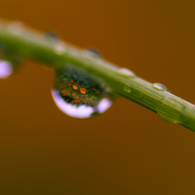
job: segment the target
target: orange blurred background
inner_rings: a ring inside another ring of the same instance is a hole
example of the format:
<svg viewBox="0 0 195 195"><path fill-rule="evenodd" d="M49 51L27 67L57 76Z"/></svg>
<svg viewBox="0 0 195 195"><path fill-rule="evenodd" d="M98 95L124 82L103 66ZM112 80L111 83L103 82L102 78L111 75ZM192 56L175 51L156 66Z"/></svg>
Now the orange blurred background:
<svg viewBox="0 0 195 195"><path fill-rule="evenodd" d="M55 105L51 96L51 88L53 80L53 72L47 70L39 64L34 62L26 62L17 74L6 80L0 80L0 194L5 195L36 195L120 195L172 195L195 194L195 133L181 126L165 122L154 113L138 105L123 98L118 99L107 112L95 118L87 120L80 120L71 118L62 113ZM83 0L63 1L57 0L53 1L39 0L30 1L22 0L3 0L0 5L0 17L12 20L19 20L41 31L54 30L67 41L81 47L92 47L98 49L106 59L123 67L129 68L139 76L151 82L159 82L165 84L171 92L195 104L195 79L194 75L195 69L195 2L191 0L180 1L172 0L159 1L151 0L140 0L136 1L126 0L117 1L113 0Z"/></svg>

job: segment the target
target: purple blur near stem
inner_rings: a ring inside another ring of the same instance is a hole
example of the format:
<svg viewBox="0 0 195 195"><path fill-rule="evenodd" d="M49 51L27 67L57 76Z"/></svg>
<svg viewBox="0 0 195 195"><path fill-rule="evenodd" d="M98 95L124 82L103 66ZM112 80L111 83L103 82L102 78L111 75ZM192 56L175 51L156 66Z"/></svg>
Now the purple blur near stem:
<svg viewBox="0 0 195 195"><path fill-rule="evenodd" d="M0 63L0 78L5 78L9 77L12 73L13 72L12 68L11 63L7 61L1 60Z"/></svg>

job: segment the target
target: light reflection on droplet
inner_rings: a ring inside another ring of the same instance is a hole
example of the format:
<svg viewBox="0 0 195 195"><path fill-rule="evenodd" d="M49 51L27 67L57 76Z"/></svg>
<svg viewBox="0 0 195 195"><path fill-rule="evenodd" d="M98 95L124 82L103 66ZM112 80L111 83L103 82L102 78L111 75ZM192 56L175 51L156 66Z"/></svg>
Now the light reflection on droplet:
<svg viewBox="0 0 195 195"><path fill-rule="evenodd" d="M60 95L58 91L54 89L52 89L52 95L54 100L56 104L63 112L72 117L79 118L83 118L81 119L88 118L92 117L93 113L97 113L96 114L105 112L112 104L112 102L106 99L101 100L97 106L98 107L94 107L83 105L78 106L74 105L70 104L72 103L67 103Z"/></svg>
<svg viewBox="0 0 195 195"><path fill-rule="evenodd" d="M8 77L12 74L13 70L11 63L7 61L1 60L0 61L0 78L3 79L7 78Z"/></svg>
<svg viewBox="0 0 195 195"><path fill-rule="evenodd" d="M105 98L101 100L97 107L97 111L100 113L102 113L106 111L112 104L113 103L106 98Z"/></svg>
<svg viewBox="0 0 195 195"><path fill-rule="evenodd" d="M92 108L89 106L82 105L78 107L75 105L69 104L65 101L63 99L55 89L52 90L52 95L55 102L58 107L64 112L70 116L76 117L79 118L86 118L90 117L90 116L93 112L93 108Z"/></svg>

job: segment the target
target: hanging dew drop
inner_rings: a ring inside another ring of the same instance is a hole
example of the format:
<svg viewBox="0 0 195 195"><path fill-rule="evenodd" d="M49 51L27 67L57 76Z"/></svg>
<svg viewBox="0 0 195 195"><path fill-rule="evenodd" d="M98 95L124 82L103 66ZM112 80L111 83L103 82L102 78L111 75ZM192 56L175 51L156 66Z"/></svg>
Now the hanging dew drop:
<svg viewBox="0 0 195 195"><path fill-rule="evenodd" d="M0 79L4 79L9 77L15 73L20 67L21 62L22 64L23 59L19 56L17 55L13 52L6 50L5 49L2 53L2 58L0 60Z"/></svg>
<svg viewBox="0 0 195 195"><path fill-rule="evenodd" d="M108 88L101 86L105 86L101 83L103 82L98 79L93 77L84 71L77 68L69 65L64 68L56 70L56 74L55 79L54 86L52 90L52 95L54 100L56 104L59 108L61 110L68 115L72 117L79 118L89 118L98 114L105 112L112 104L116 96L112 94Z"/></svg>
<svg viewBox="0 0 195 195"><path fill-rule="evenodd" d="M2 60L0 60L0 79L4 79L9 77L12 73L13 71L12 64L10 62Z"/></svg>

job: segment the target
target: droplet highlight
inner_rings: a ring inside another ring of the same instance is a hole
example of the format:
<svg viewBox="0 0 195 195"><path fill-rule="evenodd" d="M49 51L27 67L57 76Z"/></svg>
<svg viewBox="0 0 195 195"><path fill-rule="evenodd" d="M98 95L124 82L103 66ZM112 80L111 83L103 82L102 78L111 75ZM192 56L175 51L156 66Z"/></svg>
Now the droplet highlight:
<svg viewBox="0 0 195 195"><path fill-rule="evenodd" d="M157 83L153 83L152 85L154 89L158 90L159 91L167 91L167 89L163 84Z"/></svg>
<svg viewBox="0 0 195 195"><path fill-rule="evenodd" d="M105 86L100 79L93 77L86 72L77 68L72 65L69 65L62 69L56 70L56 74L55 79L54 86L52 90L52 95L55 102L59 109L68 115L72 117L79 118L89 118L101 113L105 112L112 104L116 97L107 87L101 87Z"/></svg>

